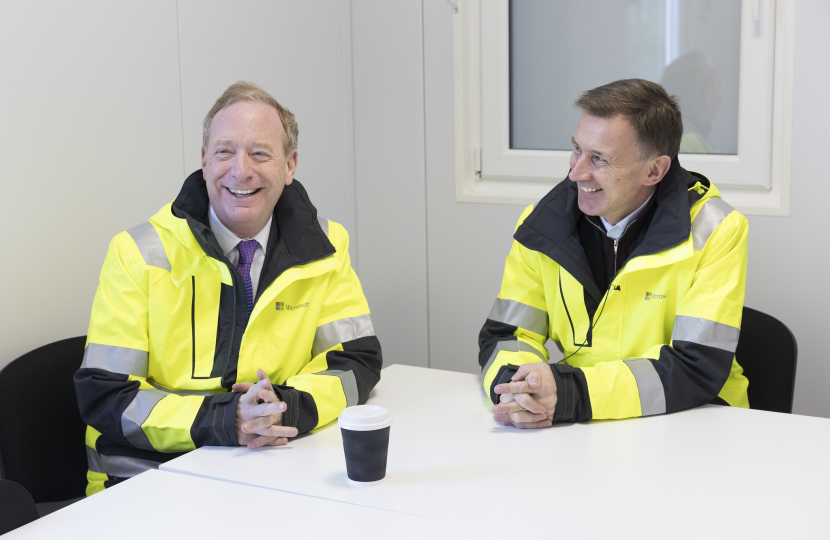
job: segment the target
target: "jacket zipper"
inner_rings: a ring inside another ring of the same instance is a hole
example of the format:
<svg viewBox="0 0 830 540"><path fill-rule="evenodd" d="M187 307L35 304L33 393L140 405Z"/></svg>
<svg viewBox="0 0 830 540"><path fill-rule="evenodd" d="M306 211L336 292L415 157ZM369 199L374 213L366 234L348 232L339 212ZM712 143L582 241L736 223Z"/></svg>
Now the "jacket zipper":
<svg viewBox="0 0 830 540"><path fill-rule="evenodd" d="M619 239L622 238L630 226L635 222L637 218L635 218L628 224L621 235L617 239L613 239L614 243L613 250L614 248L614 274L609 281L609 290L610 288L610 284L616 276L617 272L617 256ZM596 224L589 219L587 221L593 225L608 238L607 231L605 231Z"/></svg>

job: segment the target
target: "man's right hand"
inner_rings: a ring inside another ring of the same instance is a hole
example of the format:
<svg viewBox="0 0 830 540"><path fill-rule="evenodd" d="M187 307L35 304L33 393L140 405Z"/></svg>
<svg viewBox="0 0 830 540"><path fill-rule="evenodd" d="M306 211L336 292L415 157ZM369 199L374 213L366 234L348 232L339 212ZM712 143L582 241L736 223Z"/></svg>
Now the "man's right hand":
<svg viewBox="0 0 830 540"><path fill-rule="evenodd" d="M298 428L282 426L283 413L286 409L286 404L279 400L266 373L260 368L257 373L258 383L236 383L233 387L233 391L246 392L240 398L235 422L238 441L239 445L245 445L250 449L255 449L265 445L278 446L287 444L289 438L298 435Z"/></svg>

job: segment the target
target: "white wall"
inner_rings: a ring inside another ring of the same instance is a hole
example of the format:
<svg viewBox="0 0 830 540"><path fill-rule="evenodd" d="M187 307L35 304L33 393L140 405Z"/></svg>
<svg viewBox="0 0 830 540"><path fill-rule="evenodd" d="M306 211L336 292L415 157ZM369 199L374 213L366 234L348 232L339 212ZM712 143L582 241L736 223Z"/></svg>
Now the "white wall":
<svg viewBox="0 0 830 540"><path fill-rule="evenodd" d="M109 240L115 234L144 221L175 196L185 176L200 166L201 122L212 103L228 85L241 78L259 83L295 113L300 127L298 179L304 184L321 214L356 230L352 109L350 10L348 0L235 1L232 9L219 0L157 0L138 2L32 0L25 2L3 1L0 33L0 156L4 165L0 177L4 194L0 225L6 239L5 260L0 269L0 368L21 354L49 342L86 333L92 299ZM354 239L350 253L357 259Z"/></svg>
<svg viewBox="0 0 830 540"><path fill-rule="evenodd" d="M174 197L183 172L181 115L175 3L161 0L143 3L83 2L4 2L0 26L0 96L0 152L4 166L0 175L3 197L0 227L6 240L0 274L0 344L0 367L29 350L52 341L86 333L92 297L110 237L141 222Z"/></svg>
<svg viewBox="0 0 830 540"><path fill-rule="evenodd" d="M375 328L382 345L385 364L428 366L425 186L424 144L423 55L420 1L356 0L352 5L355 137L355 158L357 205L357 228L360 238L360 278L373 315Z"/></svg>

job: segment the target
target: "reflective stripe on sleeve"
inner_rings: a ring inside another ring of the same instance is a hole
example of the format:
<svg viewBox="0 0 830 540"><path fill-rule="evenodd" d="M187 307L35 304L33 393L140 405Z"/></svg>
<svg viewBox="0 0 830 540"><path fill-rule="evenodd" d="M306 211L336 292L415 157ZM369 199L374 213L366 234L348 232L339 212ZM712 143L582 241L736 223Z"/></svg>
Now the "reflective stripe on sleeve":
<svg viewBox="0 0 830 540"><path fill-rule="evenodd" d="M513 340L509 340L499 341L490 357L482 370L481 374L482 378L485 377L489 369L495 360L499 352L503 351L516 352L530 352L538 356L544 362L548 361L543 354L532 346L517 339Z"/></svg>
<svg viewBox="0 0 830 540"><path fill-rule="evenodd" d="M147 265L154 266L171 272L172 268L159 235L154 226L149 222L145 222L126 231L133 239Z"/></svg>
<svg viewBox="0 0 830 540"><path fill-rule="evenodd" d="M641 411L643 416L647 416L666 413L666 408L665 391L659 376L650 360L642 358L624 360L624 362L630 369L637 383L641 406Z"/></svg>
<svg viewBox="0 0 830 540"><path fill-rule="evenodd" d="M143 449L154 450L141 426L149 416L155 406L158 402L169 394L155 390L147 389L138 391L134 399L127 407L122 415L121 419L122 431L124 435L132 445Z"/></svg>
<svg viewBox="0 0 830 540"><path fill-rule="evenodd" d="M125 456L116 456L102 455L100 457L106 473L111 476L129 478L151 469L158 469L159 463L155 461Z"/></svg>
<svg viewBox="0 0 830 540"><path fill-rule="evenodd" d="M332 370L321 371L313 375L322 375L335 376L339 378L341 382L346 399L348 407L357 405L359 400L355 375L352 371Z"/></svg>
<svg viewBox="0 0 830 540"><path fill-rule="evenodd" d="M322 217L318 215L317 219L323 231L328 238L329 235L329 228L328 219L324 217Z"/></svg>
<svg viewBox="0 0 830 540"><path fill-rule="evenodd" d="M548 312L523 303L511 300L497 298L488 317L491 320L503 323L528 330L543 336L548 336Z"/></svg>
<svg viewBox="0 0 830 540"><path fill-rule="evenodd" d="M330 322L317 328L312 347L312 357L335 346L340 343L351 341L362 337L375 336L375 333L370 315L369 313L355 317L346 318Z"/></svg>
<svg viewBox="0 0 830 540"><path fill-rule="evenodd" d="M88 466L89 470L94 472L106 474L106 472L103 467L100 456L96 450L86 445L86 453L88 462Z"/></svg>
<svg viewBox="0 0 830 540"><path fill-rule="evenodd" d="M93 343L89 343L85 349L81 368L94 368L106 370L113 373L143 377L147 377L149 352L135 349Z"/></svg>
<svg viewBox="0 0 830 540"><path fill-rule="evenodd" d="M713 232L717 227L734 209L722 199L714 197L704 202L703 206L696 216L691 229L694 250L702 250Z"/></svg>
<svg viewBox="0 0 830 540"><path fill-rule="evenodd" d="M685 341L720 349L734 353L737 347L740 333L738 328L706 319L679 315L675 319L671 341Z"/></svg>
<svg viewBox="0 0 830 540"><path fill-rule="evenodd" d="M159 463L154 461L126 456L105 455L101 455L95 450L86 445L87 457L90 471L120 477L129 478L151 469L158 469Z"/></svg>

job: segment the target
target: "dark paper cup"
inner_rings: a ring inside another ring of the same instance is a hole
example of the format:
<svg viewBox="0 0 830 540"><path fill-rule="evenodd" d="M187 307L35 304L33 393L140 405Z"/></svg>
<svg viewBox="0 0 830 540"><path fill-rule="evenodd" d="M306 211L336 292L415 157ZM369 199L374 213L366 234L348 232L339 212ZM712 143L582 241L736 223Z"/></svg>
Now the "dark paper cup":
<svg viewBox="0 0 830 540"><path fill-rule="evenodd" d="M362 405L347 408L343 410L338 420L342 435L348 478L354 483L361 485L368 485L380 483L386 475L386 470L391 419L387 408L374 405Z"/></svg>

